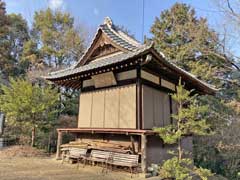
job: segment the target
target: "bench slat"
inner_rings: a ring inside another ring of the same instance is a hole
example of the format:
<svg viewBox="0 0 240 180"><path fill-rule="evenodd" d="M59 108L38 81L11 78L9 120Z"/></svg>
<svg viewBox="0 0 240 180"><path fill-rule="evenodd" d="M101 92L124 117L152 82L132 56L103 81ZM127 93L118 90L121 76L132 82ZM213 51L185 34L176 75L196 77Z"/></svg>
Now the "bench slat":
<svg viewBox="0 0 240 180"><path fill-rule="evenodd" d="M105 162L110 158L111 152L105 151L96 150L92 150L90 156L89 160L93 161L104 162Z"/></svg>
<svg viewBox="0 0 240 180"><path fill-rule="evenodd" d="M134 167L138 166L138 157L140 156L136 155L129 154L117 153L113 153L112 156L112 162L111 160L110 164L117 165L121 166Z"/></svg>

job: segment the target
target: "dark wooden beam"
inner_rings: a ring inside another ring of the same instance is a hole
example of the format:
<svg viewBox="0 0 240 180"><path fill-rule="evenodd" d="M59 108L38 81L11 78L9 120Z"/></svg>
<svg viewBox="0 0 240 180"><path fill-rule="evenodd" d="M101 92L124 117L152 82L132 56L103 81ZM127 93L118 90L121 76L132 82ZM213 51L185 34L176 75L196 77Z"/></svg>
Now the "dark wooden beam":
<svg viewBox="0 0 240 180"><path fill-rule="evenodd" d="M137 129L142 129L142 86L141 71L141 66L139 65L136 70L137 72L136 87L136 104L137 109L136 113L138 114L136 114L137 120L136 118Z"/></svg>
<svg viewBox="0 0 240 180"><path fill-rule="evenodd" d="M170 121L172 125L173 123L173 119L172 115L173 111L172 106L172 97L173 96L169 95L169 99L170 109Z"/></svg>

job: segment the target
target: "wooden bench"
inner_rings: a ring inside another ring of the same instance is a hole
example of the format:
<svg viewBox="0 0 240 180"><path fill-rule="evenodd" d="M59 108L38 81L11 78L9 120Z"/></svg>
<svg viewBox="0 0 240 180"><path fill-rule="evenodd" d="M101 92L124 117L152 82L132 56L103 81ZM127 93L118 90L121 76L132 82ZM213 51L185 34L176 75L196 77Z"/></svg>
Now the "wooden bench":
<svg viewBox="0 0 240 180"><path fill-rule="evenodd" d="M117 166L128 167L130 168L131 176L132 178L133 168L134 168L138 167L138 163L139 155L126 154L120 153L112 153L111 159L108 163L113 166L113 165Z"/></svg>
<svg viewBox="0 0 240 180"><path fill-rule="evenodd" d="M86 159L87 149L77 148L69 148L69 152L67 154L63 155L62 160L62 164L65 160L66 158L69 162L70 159L74 159L77 160L77 165L78 163L77 167L79 167L79 164L81 160L85 161L82 163L85 164Z"/></svg>
<svg viewBox="0 0 240 180"><path fill-rule="evenodd" d="M103 166L102 172L103 172L105 167L106 167L109 160L111 156L112 152L106 151L96 150L92 150L90 154L90 157L86 159L92 162L93 163L98 162L102 163L102 168Z"/></svg>

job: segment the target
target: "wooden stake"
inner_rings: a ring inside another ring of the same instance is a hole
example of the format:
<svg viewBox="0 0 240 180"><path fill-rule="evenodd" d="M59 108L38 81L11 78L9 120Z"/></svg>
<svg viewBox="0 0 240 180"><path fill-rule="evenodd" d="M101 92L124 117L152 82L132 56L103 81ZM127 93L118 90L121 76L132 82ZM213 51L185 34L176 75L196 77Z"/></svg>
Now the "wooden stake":
<svg viewBox="0 0 240 180"><path fill-rule="evenodd" d="M60 160L61 158L60 145L61 147L62 141L62 132L60 131L58 131L57 147L56 158L56 160Z"/></svg>
<svg viewBox="0 0 240 180"><path fill-rule="evenodd" d="M147 143L147 139L145 134L142 134L141 137L141 165L142 173L146 173L147 167L146 155L147 153L146 154Z"/></svg>

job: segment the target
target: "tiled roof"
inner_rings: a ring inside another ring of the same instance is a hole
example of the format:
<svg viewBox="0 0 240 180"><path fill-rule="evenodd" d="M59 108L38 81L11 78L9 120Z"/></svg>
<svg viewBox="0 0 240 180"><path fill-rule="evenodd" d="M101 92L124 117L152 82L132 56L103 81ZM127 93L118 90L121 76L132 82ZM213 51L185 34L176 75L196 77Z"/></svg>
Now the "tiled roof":
<svg viewBox="0 0 240 180"><path fill-rule="evenodd" d="M96 40L99 33L102 32L113 42L122 48L128 51L137 51L142 45L142 44L132 37L131 37L126 33L121 30L114 25L112 21L109 17L106 17L103 24L100 25L90 45L86 50L85 52L79 60L73 67L74 68L79 67L80 62L83 60L87 53L93 45L95 40Z"/></svg>
<svg viewBox="0 0 240 180"><path fill-rule="evenodd" d="M99 60L97 59L86 65L75 68L68 68L64 70L57 71L55 72L49 73L49 76L45 77L45 78L49 80L64 77L69 75L73 75L79 73L88 71L114 64L124 61L137 56L140 55L148 50L152 47L152 44L147 46L141 46L143 47L139 48L133 52L130 52L118 54L99 59Z"/></svg>
<svg viewBox="0 0 240 180"><path fill-rule="evenodd" d="M123 32L119 30L118 31L114 29L113 25L112 27L106 24L102 24L104 25L100 25L100 29L115 43L125 49L130 50L128 51L133 51L137 50L137 49L141 44L138 45L138 46L134 43L131 42L133 41L128 40L121 35L120 34L119 32Z"/></svg>

